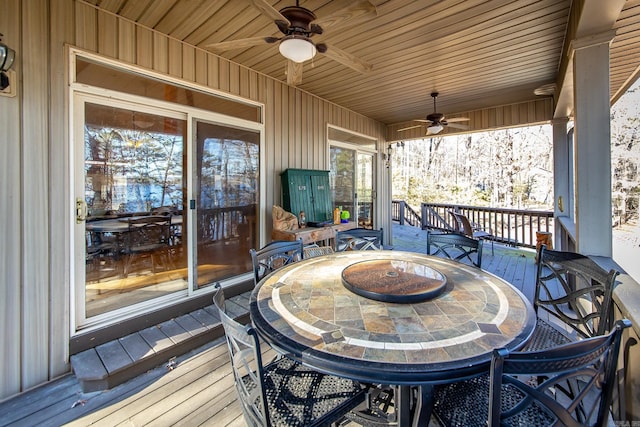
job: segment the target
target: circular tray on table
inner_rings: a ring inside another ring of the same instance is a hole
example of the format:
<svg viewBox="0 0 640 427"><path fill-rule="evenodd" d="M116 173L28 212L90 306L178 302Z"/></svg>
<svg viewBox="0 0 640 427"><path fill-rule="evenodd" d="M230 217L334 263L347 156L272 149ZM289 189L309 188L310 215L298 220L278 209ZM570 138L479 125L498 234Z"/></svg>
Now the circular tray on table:
<svg viewBox="0 0 640 427"><path fill-rule="evenodd" d="M357 262L343 269L342 274L342 282L347 289L361 296L378 301L401 303L411 303L424 301L437 297L446 287L446 276L426 264L407 261L377 259Z"/></svg>

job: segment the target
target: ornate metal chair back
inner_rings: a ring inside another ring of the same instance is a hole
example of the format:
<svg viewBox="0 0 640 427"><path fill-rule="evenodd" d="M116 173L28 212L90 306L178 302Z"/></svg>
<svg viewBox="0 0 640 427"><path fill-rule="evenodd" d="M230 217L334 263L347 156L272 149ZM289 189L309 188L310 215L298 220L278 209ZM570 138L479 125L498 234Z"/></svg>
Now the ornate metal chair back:
<svg viewBox="0 0 640 427"><path fill-rule="evenodd" d="M337 231L335 239L335 248L337 252L341 251L358 250L383 250L383 229L377 230L359 228L350 230L342 231Z"/></svg>
<svg viewBox="0 0 640 427"><path fill-rule="evenodd" d="M613 321L612 304L612 293L618 271L612 269L608 272L601 268L591 259L578 253L549 250L543 245L539 249L534 305L539 317L544 314L551 316L550 321L559 321L561 325L567 327L568 334L575 334L575 338L585 338L601 335L608 331Z"/></svg>
<svg viewBox="0 0 640 427"><path fill-rule="evenodd" d="M427 231L427 254L441 256L460 262L469 263L481 269L482 260L483 242L484 241L470 238L464 235L456 233L436 233Z"/></svg>
<svg viewBox="0 0 640 427"><path fill-rule="evenodd" d="M286 265L304 259L304 254L302 240L300 239L296 241L275 241L270 243L259 250L251 249L250 250L254 274L254 285L257 285L260 280L270 273Z"/></svg>
<svg viewBox="0 0 640 427"><path fill-rule="evenodd" d="M573 427L588 425L600 426L606 425L614 389L616 385L615 376L622 333L623 329L632 326L628 320L620 320L609 334L590 338L540 352L510 352L504 349L494 350L490 371L489 414L489 427L504 425L516 420L519 425L563 425ZM537 375L538 381L531 381L532 375Z"/></svg>

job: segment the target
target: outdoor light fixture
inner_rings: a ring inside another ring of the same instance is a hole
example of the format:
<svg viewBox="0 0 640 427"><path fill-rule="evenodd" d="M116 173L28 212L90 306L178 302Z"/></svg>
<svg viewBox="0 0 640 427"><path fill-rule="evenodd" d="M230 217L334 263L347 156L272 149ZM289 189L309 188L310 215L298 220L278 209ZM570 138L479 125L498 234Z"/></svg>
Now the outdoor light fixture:
<svg viewBox="0 0 640 427"><path fill-rule="evenodd" d="M0 34L0 72L4 72L9 70L12 66L15 58L15 51L3 43L1 41L2 34Z"/></svg>
<svg viewBox="0 0 640 427"><path fill-rule="evenodd" d="M10 85L9 78L5 72L9 70L12 66L15 58L15 51L3 43L1 41L2 34L0 34L0 91L4 91Z"/></svg>
<svg viewBox="0 0 640 427"><path fill-rule="evenodd" d="M432 125L427 128L429 134L437 134L443 130L443 126L441 124L437 123L433 125Z"/></svg>
<svg viewBox="0 0 640 427"><path fill-rule="evenodd" d="M383 159L387 161L385 163L387 170L390 166L391 160L391 156L393 151L392 146L392 144L388 144L386 156L384 153L383 155Z"/></svg>
<svg viewBox="0 0 640 427"><path fill-rule="evenodd" d="M288 35L280 42L279 49L280 53L286 58L298 63L301 63L311 59L315 56L317 51L315 46L308 37L297 35Z"/></svg>

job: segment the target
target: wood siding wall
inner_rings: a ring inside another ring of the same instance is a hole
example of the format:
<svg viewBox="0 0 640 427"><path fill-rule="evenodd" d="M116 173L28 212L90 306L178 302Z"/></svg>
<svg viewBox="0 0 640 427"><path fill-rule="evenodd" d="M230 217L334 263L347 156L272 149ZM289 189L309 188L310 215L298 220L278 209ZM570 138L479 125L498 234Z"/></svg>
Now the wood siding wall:
<svg viewBox="0 0 640 427"><path fill-rule="evenodd" d="M0 284L0 318L4 325L0 334L3 350L0 354L0 400L68 372L68 351L70 315L70 215L72 197L70 193L68 123L65 44L132 64L262 103L265 107L265 144L264 148L266 197L261 207L264 213L263 236L268 240L271 228L271 206L281 201L279 172L289 167L327 169L329 165L327 139L327 124L333 125L375 138L384 147L384 125L266 76L146 28L73 0L4 0L0 20L3 41L16 50L15 70L20 80L17 97L0 97L0 202L2 217L0 248L0 268L3 272ZM379 190L386 191L386 171L380 162L378 180ZM379 192L380 206L390 206L390 201ZM389 215L382 211L377 213L381 223L388 221Z"/></svg>
<svg viewBox="0 0 640 427"><path fill-rule="evenodd" d="M21 215L22 209L20 205L22 186L21 152L20 101L18 97L11 98L0 96L0 235L0 281L0 320L3 326L0 330L0 342L4 343L0 356L0 398L21 390L21 367L22 302L22 250ZM4 1L0 15L0 27L3 34L3 42L18 51L20 23L19 19L19 0ZM21 72L20 60L14 66L17 73Z"/></svg>

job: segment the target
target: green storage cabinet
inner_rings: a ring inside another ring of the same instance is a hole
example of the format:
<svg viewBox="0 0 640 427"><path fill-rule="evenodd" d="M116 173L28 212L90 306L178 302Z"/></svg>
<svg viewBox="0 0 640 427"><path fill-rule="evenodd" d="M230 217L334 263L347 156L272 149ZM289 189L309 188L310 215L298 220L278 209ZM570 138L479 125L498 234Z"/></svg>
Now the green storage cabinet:
<svg viewBox="0 0 640 427"><path fill-rule="evenodd" d="M321 222L328 221L333 219L332 209L331 192L329 181L329 171L320 170L298 169L287 169L281 173L281 178L283 197L283 208L287 211L299 216L300 211L305 211L307 222Z"/></svg>

